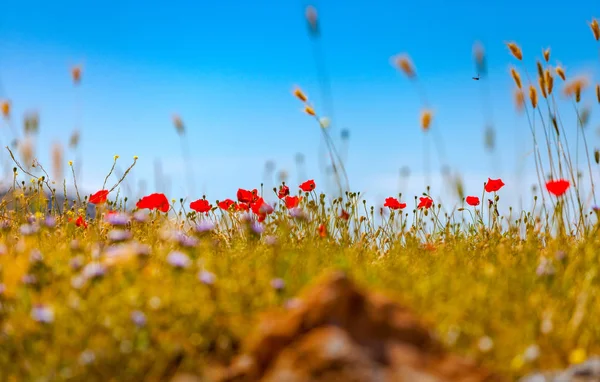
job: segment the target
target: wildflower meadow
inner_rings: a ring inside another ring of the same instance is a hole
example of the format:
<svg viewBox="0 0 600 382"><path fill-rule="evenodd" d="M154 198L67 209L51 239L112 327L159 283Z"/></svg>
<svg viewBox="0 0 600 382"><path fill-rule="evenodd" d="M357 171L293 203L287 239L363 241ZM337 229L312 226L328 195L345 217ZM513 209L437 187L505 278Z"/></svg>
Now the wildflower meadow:
<svg viewBox="0 0 600 382"><path fill-rule="evenodd" d="M300 86L287 91L303 109L307 122L320 131L329 163L331 186L326 187L309 174L301 183L283 181L270 189L259 183L241 186L213 201L198 194L175 200L168 194L151 191L137 201L126 198L120 189L132 169L145 158L114 158L101 187L86 195L78 185L78 158L67 164L72 184L61 174L36 159L28 139L36 137L37 115L26 116L22 137L3 151L13 168L11 184L0 204L0 381L117 381L168 380L181 371L209 381L212 369L229 363L243 348L243 340L253 331L261 314L291 308L302 290L327 271L344 270L359 284L402 302L430 324L446 348L515 380L537 370L565 368L600 353L600 209L593 175L599 173L600 153L586 123L600 106L600 86L590 78L576 75L554 61L549 48L543 51L535 73L528 73L525 63L532 56L513 41L505 44L516 109L527 117L533 144L530 159L536 164L536 185L521 188L531 207L525 210L503 204L502 190L511 184L507 178L482 178L480 189L466 189L460 180L444 172L444 187L455 193L459 202L451 206L438 201L429 187L418 195L388 195L379 206L368 205L359 190L353 190L338 148L329 131L331 120ZM392 57L392 67L414 86L423 104L419 126L438 152L444 143L436 133L435 117L415 64L408 53ZM474 59L479 74L473 81L486 81L486 56L482 46L475 46ZM0 109L6 129L16 129L10 98L0 101ZM181 117L173 116L174 131L181 136L183 157L190 154L185 141L186 125ZM591 19L588 38L600 52L600 30L597 19ZM85 71L78 65L70 70L73 86L83 86ZM317 34L318 20L314 8L307 11L308 29ZM63 161L64 155L61 146L52 148L52 160ZM559 104L577 117L563 120ZM487 144L494 145L494 131L487 132ZM115 175L117 164L126 161L125 170ZM75 132L70 143L76 148L79 138ZM586 158L578 161L575 150Z"/></svg>

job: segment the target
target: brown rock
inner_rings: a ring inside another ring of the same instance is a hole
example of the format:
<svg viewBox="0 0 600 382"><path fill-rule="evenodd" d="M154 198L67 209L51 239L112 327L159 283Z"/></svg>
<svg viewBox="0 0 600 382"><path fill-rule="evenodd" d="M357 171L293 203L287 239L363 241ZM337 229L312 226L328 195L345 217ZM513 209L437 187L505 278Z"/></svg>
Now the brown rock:
<svg viewBox="0 0 600 382"><path fill-rule="evenodd" d="M414 314L404 307L381 295L361 291L342 273L338 272L308 291L296 306L283 313L271 313L262 318L258 327L246 344L246 353L234 360L221 382L259 381L264 382L286 381L293 382L322 382L329 381L370 382L414 381L433 382L484 382L501 381L500 377L457 356L448 353Z"/></svg>

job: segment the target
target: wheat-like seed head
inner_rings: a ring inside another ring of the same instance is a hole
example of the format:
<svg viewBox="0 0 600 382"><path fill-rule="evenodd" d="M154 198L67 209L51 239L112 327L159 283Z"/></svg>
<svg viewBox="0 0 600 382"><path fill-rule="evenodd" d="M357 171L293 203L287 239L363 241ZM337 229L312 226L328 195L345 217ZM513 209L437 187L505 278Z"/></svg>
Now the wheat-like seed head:
<svg viewBox="0 0 600 382"><path fill-rule="evenodd" d="M304 109L304 112L312 116L316 116L316 114L314 110L311 106L306 105Z"/></svg>
<svg viewBox="0 0 600 382"><path fill-rule="evenodd" d="M591 23L590 21L590 27L593 33L595 40L598 41L600 40L600 27L598 21L599 20L593 19Z"/></svg>
<svg viewBox="0 0 600 382"><path fill-rule="evenodd" d="M544 72L543 67L540 61L537 61L536 65L538 76L539 77L544 77L543 70Z"/></svg>
<svg viewBox="0 0 600 382"><path fill-rule="evenodd" d="M556 74L564 81L566 81L566 77L565 72L563 68L559 66L557 66L555 70Z"/></svg>
<svg viewBox="0 0 600 382"><path fill-rule="evenodd" d="M424 131L428 131L430 127L432 119L432 112L429 110L423 110L421 114L421 126Z"/></svg>
<svg viewBox="0 0 600 382"><path fill-rule="evenodd" d="M11 108L10 102L8 100L4 100L0 102L0 110L2 114L5 118L9 118L10 114Z"/></svg>
<svg viewBox="0 0 600 382"><path fill-rule="evenodd" d="M31 167L34 154L34 147L32 138L30 136L26 136L21 142L18 147L20 152L22 161L23 161L25 166Z"/></svg>
<svg viewBox="0 0 600 382"><path fill-rule="evenodd" d="M57 142L53 144L52 151L52 159L53 177L55 181L60 181L63 177L63 149L60 143Z"/></svg>
<svg viewBox="0 0 600 382"><path fill-rule="evenodd" d="M567 83L564 88L564 94L568 97L574 96L577 103L581 101L581 93L584 88L588 85L588 80L584 77L579 77Z"/></svg>
<svg viewBox="0 0 600 382"><path fill-rule="evenodd" d="M409 56L405 54L401 54L394 57L393 62L396 68L403 72L406 76L413 79L416 75L415 69Z"/></svg>
<svg viewBox="0 0 600 382"><path fill-rule="evenodd" d="M516 69L514 67L510 70L512 78L515 82L516 86L520 89L522 89L522 85L520 76Z"/></svg>
<svg viewBox="0 0 600 382"><path fill-rule="evenodd" d="M547 98L546 86L544 77L542 76L543 77L538 77L539 86L543 97L546 98Z"/></svg>
<svg viewBox="0 0 600 382"><path fill-rule="evenodd" d="M514 96L516 108L518 112L522 112L525 106L525 99L524 92L520 89L516 88Z"/></svg>
<svg viewBox="0 0 600 382"><path fill-rule="evenodd" d="M597 84L596 87L596 94L598 103L600 103L600 84Z"/></svg>
<svg viewBox="0 0 600 382"><path fill-rule="evenodd" d="M176 114L175 113L172 117L173 123L177 133L180 135L184 134L185 132L185 127L183 122L180 116Z"/></svg>
<svg viewBox="0 0 600 382"><path fill-rule="evenodd" d="M543 53L544 60L547 62L549 62L550 56L550 48L548 48L544 50Z"/></svg>
<svg viewBox="0 0 600 382"><path fill-rule="evenodd" d="M523 56L522 57L522 52L519 46L515 43L506 43L511 53L516 59L521 60L522 60Z"/></svg>
<svg viewBox="0 0 600 382"><path fill-rule="evenodd" d="M544 73L545 77L545 82L548 95L552 94L553 88L553 77L551 71L548 69L546 69Z"/></svg>
<svg viewBox="0 0 600 382"><path fill-rule="evenodd" d="M313 30L316 30L318 19L316 8L312 6L308 6L306 9L305 13L305 17L307 21Z"/></svg>
<svg viewBox="0 0 600 382"><path fill-rule="evenodd" d="M72 67L71 71L71 75L74 83L77 84L79 83L81 79L82 67L79 65Z"/></svg>
<svg viewBox="0 0 600 382"><path fill-rule="evenodd" d="M529 97L533 108L535 109L537 106L538 101L536 88L532 85L530 85L529 90Z"/></svg>
<svg viewBox="0 0 600 382"><path fill-rule="evenodd" d="M295 88L293 93L295 97L296 97L303 102L307 102L307 98L306 96L300 88Z"/></svg>

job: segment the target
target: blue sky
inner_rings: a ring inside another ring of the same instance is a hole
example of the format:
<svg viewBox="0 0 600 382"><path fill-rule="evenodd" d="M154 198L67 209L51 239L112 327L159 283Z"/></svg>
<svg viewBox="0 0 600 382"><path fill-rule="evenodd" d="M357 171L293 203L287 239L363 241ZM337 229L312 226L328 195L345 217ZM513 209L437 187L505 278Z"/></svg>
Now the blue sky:
<svg viewBox="0 0 600 382"><path fill-rule="evenodd" d="M426 2L368 1L221 1L181 2L106 1L94 6L71 0L54 3L22 0L5 3L0 18L0 97L12 100L14 123L20 125L24 111L39 110L41 120L36 156L50 168L49 146L56 140L66 145L71 131L78 126L82 129L81 157L82 173L79 183L90 193L100 188L115 154L120 154L120 169L124 169L135 154L140 158L129 182L134 198L141 192L162 191L155 183L154 164L158 160L172 181L168 197L178 198L188 196L180 143L170 119L174 112L181 116L186 126L194 171L195 199L206 193L211 200L234 196L238 187L259 187L267 160L290 173L289 183L295 186L299 181L293 158L299 151L306 156L306 174L325 186L317 160L320 132L314 121L301 112L301 104L290 95L294 84L302 87L320 111L322 106L312 44L307 32L304 10L308 3L317 6L322 33L321 44L330 77L336 117L331 133L340 145L340 129L350 129L347 168L353 190L364 191L372 202L399 191L412 196L424 190L424 136L417 123L422 106L413 86L390 65L390 57L403 51L410 54L436 114L433 128L442 136L451 168L462 173L469 194L478 194L487 177L514 177L518 158L524 158L531 146L527 120L514 112L508 64L514 63L503 42L515 40L522 46L530 74L535 73L535 59L541 58L541 48L552 47L552 64L563 63L569 74L586 73L596 82L600 59L587 22L600 15L600 8L595 1L579 1L576 8L546 1L460 2L434 0ZM489 86L494 124L498 132L498 152L492 157L483 148L482 87ZM488 82L471 80L475 73L471 47L477 39L485 45L489 67ZM522 193L533 178L533 158L529 155L523 171L524 184L509 183L504 191L507 196ZM70 81L69 67L83 64L82 84L76 90ZM449 187L432 176L433 195L444 195ZM597 119L592 112L591 146L598 146ZM407 183L400 185L398 172L403 165L412 169ZM67 152L64 160L77 159L75 153ZM433 156L433 168L438 175L439 165ZM140 179L147 183L140 191Z"/></svg>

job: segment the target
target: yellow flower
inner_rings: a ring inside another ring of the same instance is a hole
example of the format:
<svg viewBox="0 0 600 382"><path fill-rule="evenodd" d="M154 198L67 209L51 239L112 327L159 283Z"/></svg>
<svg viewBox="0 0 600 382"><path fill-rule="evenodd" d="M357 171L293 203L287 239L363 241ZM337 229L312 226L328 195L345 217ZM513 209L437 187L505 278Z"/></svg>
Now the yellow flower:
<svg viewBox="0 0 600 382"><path fill-rule="evenodd" d="M584 362L585 361L587 357L586 350L582 348L577 348L570 353L569 358L569 362L572 364L579 364Z"/></svg>
<svg viewBox="0 0 600 382"><path fill-rule="evenodd" d="M119 157L119 155L114 155L114 160L116 161Z"/></svg>
<svg viewBox="0 0 600 382"><path fill-rule="evenodd" d="M70 160L68 163L70 167L71 166L73 165L73 161Z"/></svg>
<svg viewBox="0 0 600 382"><path fill-rule="evenodd" d="M136 154L133 158L134 160L138 160L139 158Z"/></svg>

